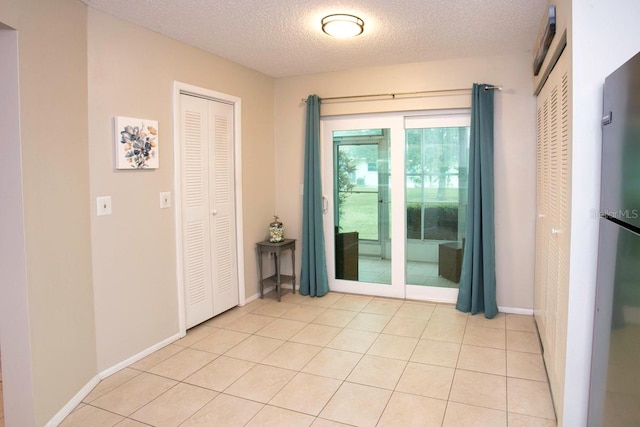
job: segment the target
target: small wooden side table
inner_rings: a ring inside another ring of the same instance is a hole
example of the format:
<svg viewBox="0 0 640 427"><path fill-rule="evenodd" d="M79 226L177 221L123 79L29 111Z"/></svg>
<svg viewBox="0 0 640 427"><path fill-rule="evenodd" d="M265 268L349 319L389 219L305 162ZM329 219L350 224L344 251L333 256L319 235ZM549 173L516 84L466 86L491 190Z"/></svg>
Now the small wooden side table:
<svg viewBox="0 0 640 427"><path fill-rule="evenodd" d="M264 288L265 284L272 284L276 286L278 297L278 303L281 299L281 285L290 282L292 285L293 292L295 295L295 284L296 280L295 271L295 245L296 239L285 239L281 242L274 243L267 240L257 243L259 263L260 297L262 299L264 295ZM275 270L275 274L267 278L263 278L263 263L262 258L265 253L270 254L274 254ZM291 250L292 270L291 275L287 275L281 274L280 263L281 257L281 253L287 250Z"/></svg>

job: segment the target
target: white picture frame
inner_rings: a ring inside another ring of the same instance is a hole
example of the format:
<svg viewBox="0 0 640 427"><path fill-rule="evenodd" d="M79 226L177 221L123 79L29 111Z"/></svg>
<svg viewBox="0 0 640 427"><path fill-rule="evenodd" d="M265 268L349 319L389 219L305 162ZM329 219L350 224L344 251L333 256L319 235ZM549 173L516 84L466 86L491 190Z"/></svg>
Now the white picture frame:
<svg viewBox="0 0 640 427"><path fill-rule="evenodd" d="M114 119L114 137L115 159L115 169L137 170L142 169L155 169L159 168L159 147L158 122L154 120L116 116Z"/></svg>

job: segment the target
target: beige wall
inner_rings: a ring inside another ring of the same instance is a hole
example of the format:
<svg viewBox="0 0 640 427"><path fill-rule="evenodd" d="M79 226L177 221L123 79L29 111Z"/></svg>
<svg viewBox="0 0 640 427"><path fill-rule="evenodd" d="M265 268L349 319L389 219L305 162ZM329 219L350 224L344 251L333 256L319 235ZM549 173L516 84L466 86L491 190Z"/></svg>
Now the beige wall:
<svg viewBox="0 0 640 427"><path fill-rule="evenodd" d="M173 209L159 209L159 191L171 191L174 195L173 138L173 82L178 81L242 98L242 138L245 280L244 287L248 298L257 292L255 242L264 239L269 220L274 210L273 80L269 77L93 9L89 9L88 17L90 182L91 228L95 290L98 370L105 370L179 332L176 280L176 259ZM160 169L141 171L116 171L113 165L113 116L125 116L159 120ZM113 215L96 217L95 200L96 196L112 196Z"/></svg>
<svg viewBox="0 0 640 427"><path fill-rule="evenodd" d="M7 424L29 425L29 415L36 425L44 425L96 374L95 333L93 303L88 195L89 190L87 99L86 8L79 1L0 0L0 21L16 29L18 37L20 117L20 145L22 157L22 191L24 202L25 249L28 314L32 378L22 378L33 383L33 414L15 413L25 408L7 407ZM3 351L12 351L4 346L12 344L3 342ZM13 366L6 366L3 358L3 369L11 370ZM8 386L4 393L13 393Z"/></svg>
<svg viewBox="0 0 640 427"><path fill-rule="evenodd" d="M499 306L528 309L533 309L535 189L535 100L532 94L531 71L531 56L473 58L368 68L279 79L276 83L275 101L276 105L276 209L285 225L287 236L301 238L301 200L300 189L303 179L305 105L300 100L313 93L326 97L378 93L409 92L413 91L470 88L473 82L502 84L505 90L495 95L495 189L497 294ZM370 112L373 103L360 102L360 112Z"/></svg>
<svg viewBox="0 0 640 427"><path fill-rule="evenodd" d="M0 352L5 369L2 375L4 394L3 402L6 409L0 417L0 425L6 419L6 424L34 425L32 398L33 399L31 359L31 349L29 335L29 317L25 250L24 217L22 190L22 168L20 138L19 113L18 48L17 32L0 23L0 94L0 159L0 237L0 267L2 286L0 286Z"/></svg>

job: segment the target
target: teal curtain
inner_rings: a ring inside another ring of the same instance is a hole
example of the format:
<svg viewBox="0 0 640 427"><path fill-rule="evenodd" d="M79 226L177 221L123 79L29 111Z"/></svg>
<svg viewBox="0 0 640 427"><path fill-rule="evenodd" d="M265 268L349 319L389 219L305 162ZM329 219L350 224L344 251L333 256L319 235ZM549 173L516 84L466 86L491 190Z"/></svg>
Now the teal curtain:
<svg viewBox="0 0 640 427"><path fill-rule="evenodd" d="M324 235L323 228L322 195L320 163L320 98L316 95L310 95L307 99L307 106L305 144L303 201L302 259L300 286L300 295L323 296L329 291L326 264Z"/></svg>
<svg viewBox="0 0 640 427"><path fill-rule="evenodd" d="M496 297L494 202L494 165L493 161L494 131L494 92L492 85L474 83L472 91L472 101L469 158L468 205L463 259L458 298L456 308L461 311L475 314L483 311L486 318L493 318L498 312Z"/></svg>

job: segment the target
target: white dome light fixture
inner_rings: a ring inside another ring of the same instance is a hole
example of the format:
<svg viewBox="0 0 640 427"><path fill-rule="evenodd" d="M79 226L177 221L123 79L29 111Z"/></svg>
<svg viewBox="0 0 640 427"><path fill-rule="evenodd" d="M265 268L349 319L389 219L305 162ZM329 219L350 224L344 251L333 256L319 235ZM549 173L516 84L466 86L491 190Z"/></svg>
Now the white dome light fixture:
<svg viewBox="0 0 640 427"><path fill-rule="evenodd" d="M364 21L360 18L356 16L347 14L334 14L326 16L322 20L322 30L327 34L335 37L344 38L348 38L358 36L363 32L364 26Z"/></svg>

